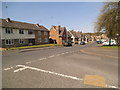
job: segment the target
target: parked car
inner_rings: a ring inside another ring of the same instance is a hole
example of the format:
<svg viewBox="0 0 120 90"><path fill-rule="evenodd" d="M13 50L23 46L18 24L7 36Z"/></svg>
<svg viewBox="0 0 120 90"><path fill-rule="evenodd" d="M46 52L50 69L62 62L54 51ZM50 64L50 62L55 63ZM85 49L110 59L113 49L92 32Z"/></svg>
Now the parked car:
<svg viewBox="0 0 120 90"><path fill-rule="evenodd" d="M97 44L102 44L104 42L100 41L96 41Z"/></svg>
<svg viewBox="0 0 120 90"><path fill-rule="evenodd" d="M72 42L66 42L62 45L65 46L72 46Z"/></svg>
<svg viewBox="0 0 120 90"><path fill-rule="evenodd" d="M80 45L85 45L85 42L80 42Z"/></svg>
<svg viewBox="0 0 120 90"><path fill-rule="evenodd" d="M114 41L116 40L111 40L111 45L115 45L118 44ZM105 42L101 43L104 45L109 45L109 41L107 41Z"/></svg>

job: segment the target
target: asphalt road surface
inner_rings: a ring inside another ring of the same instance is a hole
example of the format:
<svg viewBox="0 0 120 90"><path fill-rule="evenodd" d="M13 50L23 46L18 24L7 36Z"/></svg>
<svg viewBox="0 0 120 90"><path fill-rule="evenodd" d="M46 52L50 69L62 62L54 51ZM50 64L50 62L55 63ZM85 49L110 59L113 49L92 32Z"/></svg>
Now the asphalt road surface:
<svg viewBox="0 0 120 90"><path fill-rule="evenodd" d="M78 45L70 47L57 47L52 49L38 50L33 51L21 52L18 50L9 51L5 51L3 52L2 61L2 66L3 64L2 71L2 79L3 79L2 83L2 87L5 88L118 88L118 60L112 58L101 56L92 55L83 53L84 52L80 52L81 49L91 47L96 47L96 44L92 43L88 43L90 44L82 45Z"/></svg>

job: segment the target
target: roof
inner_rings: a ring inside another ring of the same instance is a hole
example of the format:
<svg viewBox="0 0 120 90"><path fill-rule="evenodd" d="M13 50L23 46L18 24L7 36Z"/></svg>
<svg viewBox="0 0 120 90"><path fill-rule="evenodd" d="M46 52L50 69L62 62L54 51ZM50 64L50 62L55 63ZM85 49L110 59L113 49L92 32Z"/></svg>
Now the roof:
<svg viewBox="0 0 120 90"><path fill-rule="evenodd" d="M71 30L69 31L71 35L72 35L76 38L80 38L82 36L82 32L77 31L79 32L77 32L73 30Z"/></svg>
<svg viewBox="0 0 120 90"><path fill-rule="evenodd" d="M73 30L71 30L70 32L75 38L79 38L78 37L75 31Z"/></svg>
<svg viewBox="0 0 120 90"><path fill-rule="evenodd" d="M7 21L7 19L0 19L0 22L1 20L2 24L0 24L1 27L7 27L12 28L21 29L34 30L48 31L50 31L48 29L43 26L38 24L34 24L22 22L10 20L11 21Z"/></svg>
<svg viewBox="0 0 120 90"><path fill-rule="evenodd" d="M77 37L81 37L82 36L82 32L76 32Z"/></svg>
<svg viewBox="0 0 120 90"><path fill-rule="evenodd" d="M61 27L59 24L60 29L59 27L59 32L60 32L59 36L62 36L64 32L66 29L65 27ZM57 31L57 27L59 26L53 26Z"/></svg>
<svg viewBox="0 0 120 90"><path fill-rule="evenodd" d="M71 36L70 32L67 31L67 35L70 37L72 37L72 34Z"/></svg>

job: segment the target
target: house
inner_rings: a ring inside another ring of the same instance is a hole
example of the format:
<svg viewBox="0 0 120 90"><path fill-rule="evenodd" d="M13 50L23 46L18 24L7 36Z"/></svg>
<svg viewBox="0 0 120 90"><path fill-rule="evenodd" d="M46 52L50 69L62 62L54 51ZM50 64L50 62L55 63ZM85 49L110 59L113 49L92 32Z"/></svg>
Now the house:
<svg viewBox="0 0 120 90"><path fill-rule="evenodd" d="M79 37L78 36L76 32L77 31L71 30L69 32L71 35L72 40L73 44L78 44Z"/></svg>
<svg viewBox="0 0 120 90"><path fill-rule="evenodd" d="M60 44L65 44L63 43L67 42L68 39L67 34L67 29L65 27L61 27L60 25L56 26L52 26L50 30L50 39L53 40L53 43Z"/></svg>
<svg viewBox="0 0 120 90"><path fill-rule="evenodd" d="M45 44L49 43L49 30L43 26L38 24L33 24L24 22L14 21L9 19L11 18L6 18L8 19L0 19L2 23L0 26L0 34L2 35L1 37L2 43L2 47L11 47L15 46L13 47L21 46L32 45L41 44Z"/></svg>
<svg viewBox="0 0 120 90"><path fill-rule="evenodd" d="M82 40L82 32L78 31L77 33L76 31L76 34L78 38L78 43L79 45Z"/></svg>
<svg viewBox="0 0 120 90"><path fill-rule="evenodd" d="M68 30L67 33L67 42L71 42L70 43L72 42L72 37L71 39L72 36Z"/></svg>

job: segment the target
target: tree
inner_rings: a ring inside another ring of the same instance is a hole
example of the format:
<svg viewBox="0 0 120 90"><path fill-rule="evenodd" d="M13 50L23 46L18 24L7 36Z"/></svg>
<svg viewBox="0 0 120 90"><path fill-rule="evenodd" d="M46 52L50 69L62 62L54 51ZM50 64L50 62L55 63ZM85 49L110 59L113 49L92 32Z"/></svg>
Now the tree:
<svg viewBox="0 0 120 90"><path fill-rule="evenodd" d="M120 20L119 15L120 9L118 3L119 2L105 2L101 11L100 15L99 15L97 20L96 27L97 32L103 32L104 31L107 35L109 39L109 45L111 45L111 39L115 38L117 33L118 33L119 29L118 31L120 24Z"/></svg>

